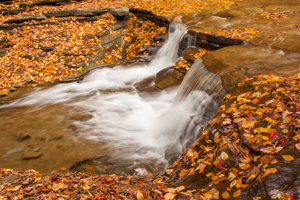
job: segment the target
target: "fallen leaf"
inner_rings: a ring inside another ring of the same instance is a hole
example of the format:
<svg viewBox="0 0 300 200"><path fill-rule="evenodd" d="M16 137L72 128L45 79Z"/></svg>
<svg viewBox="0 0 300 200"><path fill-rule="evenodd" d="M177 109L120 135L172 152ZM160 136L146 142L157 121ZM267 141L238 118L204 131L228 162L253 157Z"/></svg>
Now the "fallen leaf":
<svg viewBox="0 0 300 200"><path fill-rule="evenodd" d="M222 160L227 160L228 158L228 154L226 152L222 152L221 155Z"/></svg>
<svg viewBox="0 0 300 200"><path fill-rule="evenodd" d="M168 193L163 197L167 200L171 200L175 198L176 194Z"/></svg>
<svg viewBox="0 0 300 200"><path fill-rule="evenodd" d="M137 196L137 200L143 200L144 199L144 195L138 190L136 196Z"/></svg>
<svg viewBox="0 0 300 200"><path fill-rule="evenodd" d="M294 157L290 155L282 155L283 159L287 161L293 161L294 159Z"/></svg>
<svg viewBox="0 0 300 200"><path fill-rule="evenodd" d="M56 192L60 189L62 189L64 185L63 183L54 183L52 187L52 190Z"/></svg>
<svg viewBox="0 0 300 200"><path fill-rule="evenodd" d="M251 167L249 164L240 163L239 166L240 169L245 170Z"/></svg>
<svg viewBox="0 0 300 200"><path fill-rule="evenodd" d="M276 168L268 168L270 169L266 169L263 175L263 177L264 177L270 174L275 173L278 171Z"/></svg>
<svg viewBox="0 0 300 200"><path fill-rule="evenodd" d="M90 186L86 185L84 185L83 188L85 190L87 190L91 188Z"/></svg>
<svg viewBox="0 0 300 200"><path fill-rule="evenodd" d="M240 196L241 194L241 190L238 190L233 193L233 197L236 198Z"/></svg>
<svg viewBox="0 0 300 200"><path fill-rule="evenodd" d="M228 199L230 196L230 195L226 190L222 195L222 196L224 199Z"/></svg>

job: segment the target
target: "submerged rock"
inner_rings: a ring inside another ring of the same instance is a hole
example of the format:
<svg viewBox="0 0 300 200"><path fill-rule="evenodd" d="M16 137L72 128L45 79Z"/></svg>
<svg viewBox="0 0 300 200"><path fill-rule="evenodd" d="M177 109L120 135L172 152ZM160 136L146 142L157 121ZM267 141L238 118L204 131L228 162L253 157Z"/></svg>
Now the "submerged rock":
<svg viewBox="0 0 300 200"><path fill-rule="evenodd" d="M42 154L43 153L39 151L40 149L33 148L31 147L27 147L24 151L23 155L23 159L34 159L39 158Z"/></svg>
<svg viewBox="0 0 300 200"><path fill-rule="evenodd" d="M31 136L26 132L18 132L20 133L15 133L11 135L18 141L20 141L20 142L30 138Z"/></svg>
<svg viewBox="0 0 300 200"><path fill-rule="evenodd" d="M9 156L9 155L21 152L23 152L25 148L23 145L22 147L20 147L16 149L11 150L6 153L5 156Z"/></svg>

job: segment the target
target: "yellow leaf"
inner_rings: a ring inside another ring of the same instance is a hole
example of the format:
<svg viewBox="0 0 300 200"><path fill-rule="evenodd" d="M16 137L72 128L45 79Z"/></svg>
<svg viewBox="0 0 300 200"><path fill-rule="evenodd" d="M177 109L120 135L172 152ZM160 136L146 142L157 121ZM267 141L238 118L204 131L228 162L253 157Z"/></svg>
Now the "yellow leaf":
<svg viewBox="0 0 300 200"><path fill-rule="evenodd" d="M239 165L240 169L245 170L251 167L249 164L240 163Z"/></svg>
<svg viewBox="0 0 300 200"><path fill-rule="evenodd" d="M168 192L174 194L176 194L177 190L176 192L176 189L172 188L168 188Z"/></svg>
<svg viewBox="0 0 300 200"><path fill-rule="evenodd" d="M228 154L226 152L222 152L221 155L222 160L227 160L228 158Z"/></svg>
<svg viewBox="0 0 300 200"><path fill-rule="evenodd" d="M219 199L219 191L217 189L213 188L210 190L210 191L212 195L213 199Z"/></svg>
<svg viewBox="0 0 300 200"><path fill-rule="evenodd" d="M272 122L274 121L270 118L268 117L264 119L267 121Z"/></svg>
<svg viewBox="0 0 300 200"><path fill-rule="evenodd" d="M194 154L190 149L187 154L188 156L193 157L194 155Z"/></svg>
<svg viewBox="0 0 300 200"><path fill-rule="evenodd" d="M268 136L262 136L262 139L265 140L269 140Z"/></svg>
<svg viewBox="0 0 300 200"><path fill-rule="evenodd" d="M247 128L254 127L254 123L256 122L252 122L244 121L242 125L243 128Z"/></svg>
<svg viewBox="0 0 300 200"><path fill-rule="evenodd" d="M268 128L262 128L262 126L259 130L262 132L269 133L270 129Z"/></svg>
<svg viewBox="0 0 300 200"><path fill-rule="evenodd" d="M176 194L168 193L163 197L167 200L171 200L175 198Z"/></svg>
<svg viewBox="0 0 300 200"><path fill-rule="evenodd" d="M41 180L42 176L43 175L37 174L39 175L35 175L34 179L37 181Z"/></svg>
<svg viewBox="0 0 300 200"><path fill-rule="evenodd" d="M226 190L222 195L222 196L224 199L228 199L230 196L230 195Z"/></svg>
<svg viewBox="0 0 300 200"><path fill-rule="evenodd" d="M282 155L283 159L285 159L287 161L293 161L294 159L294 157L290 155Z"/></svg>
<svg viewBox="0 0 300 200"><path fill-rule="evenodd" d="M185 187L183 186L179 186L181 187L177 187L176 190L179 192L185 189Z"/></svg>
<svg viewBox="0 0 300 200"><path fill-rule="evenodd" d="M241 194L241 190L238 190L233 193L233 197L236 198L240 196Z"/></svg>
<svg viewBox="0 0 300 200"><path fill-rule="evenodd" d="M272 173L276 173L278 170L275 168L268 168L270 169L266 169L263 175L263 177L264 177Z"/></svg>
<svg viewBox="0 0 300 200"><path fill-rule="evenodd" d="M60 169L64 171L65 169L66 171L66 167L61 167Z"/></svg>
<svg viewBox="0 0 300 200"><path fill-rule="evenodd" d="M136 193L137 199L138 200L143 200L144 199L144 195L138 190L137 195Z"/></svg>
<svg viewBox="0 0 300 200"><path fill-rule="evenodd" d="M258 111L257 109L256 114L259 115L263 114L259 109Z"/></svg>
<svg viewBox="0 0 300 200"><path fill-rule="evenodd" d="M91 188L90 186L86 185L84 185L83 188L85 190L87 190Z"/></svg>
<svg viewBox="0 0 300 200"><path fill-rule="evenodd" d="M57 191L60 189L62 189L64 185L63 183L54 183L52 187L52 190L56 192Z"/></svg>

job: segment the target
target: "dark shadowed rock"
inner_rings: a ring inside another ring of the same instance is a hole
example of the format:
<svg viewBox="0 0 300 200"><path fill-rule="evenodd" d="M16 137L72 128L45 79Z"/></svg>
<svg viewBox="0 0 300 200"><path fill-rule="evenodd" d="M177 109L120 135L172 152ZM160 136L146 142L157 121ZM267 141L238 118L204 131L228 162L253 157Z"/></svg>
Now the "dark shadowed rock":
<svg viewBox="0 0 300 200"><path fill-rule="evenodd" d="M9 88L9 91L16 91L16 88L13 86Z"/></svg>
<svg viewBox="0 0 300 200"><path fill-rule="evenodd" d="M58 10L56 11L49 11L43 12L44 15L49 18L54 17L61 17L78 16L93 16L94 14L94 13L90 11L80 10Z"/></svg>
<svg viewBox="0 0 300 200"><path fill-rule="evenodd" d="M49 51L53 51L55 47L56 46L44 46L40 47L42 50L48 52Z"/></svg>
<svg viewBox="0 0 300 200"><path fill-rule="evenodd" d="M203 33L199 32L196 32L191 30L187 32L189 33L188 34L200 39L203 40L217 44L228 46L236 45L240 45L244 44L244 41L240 39L235 39L222 36L218 36L210 34Z"/></svg>
<svg viewBox="0 0 300 200"><path fill-rule="evenodd" d="M24 15L16 18L9 19L4 21L4 23L21 23L26 21L37 20L43 20L48 19L44 16L36 17L37 16L28 15Z"/></svg>
<svg viewBox="0 0 300 200"><path fill-rule="evenodd" d="M183 51L183 57L184 59L189 61L191 62L195 62L196 58L195 57L195 53L201 48L195 47L190 47L186 49Z"/></svg>

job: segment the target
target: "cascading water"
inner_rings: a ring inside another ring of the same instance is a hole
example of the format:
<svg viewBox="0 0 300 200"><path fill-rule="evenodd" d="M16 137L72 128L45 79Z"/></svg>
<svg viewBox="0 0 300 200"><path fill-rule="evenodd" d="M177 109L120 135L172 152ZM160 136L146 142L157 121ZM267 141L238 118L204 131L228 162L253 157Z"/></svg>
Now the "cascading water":
<svg viewBox="0 0 300 200"><path fill-rule="evenodd" d="M199 89L210 92L209 94L221 92L215 84L216 77L207 73L198 61L192 67L179 90L174 104L173 105L178 87L168 91L163 91L155 95L142 98L136 91L133 85L140 80L156 74L159 70L173 65L176 61L180 41L187 30L183 24L170 24L169 39L159 51L153 61L148 65L137 66L130 68L118 67L98 69L89 74L83 81L57 85L47 90L39 91L1 107L0 110L21 107L31 107L24 113L18 113L13 116L17 118L40 109L51 109L51 105L64 105L80 109L69 111L84 113L90 117L86 120L67 120L60 116L61 120L71 124L73 133L70 137L74 140L90 139L110 148L103 161L106 166L112 169L107 173L120 173L124 171L131 172L147 165L152 168L156 165L163 167L167 164L167 160L172 161L188 146L197 138L202 128L212 116L217 108L217 104L213 97L201 91L191 91Z"/></svg>

